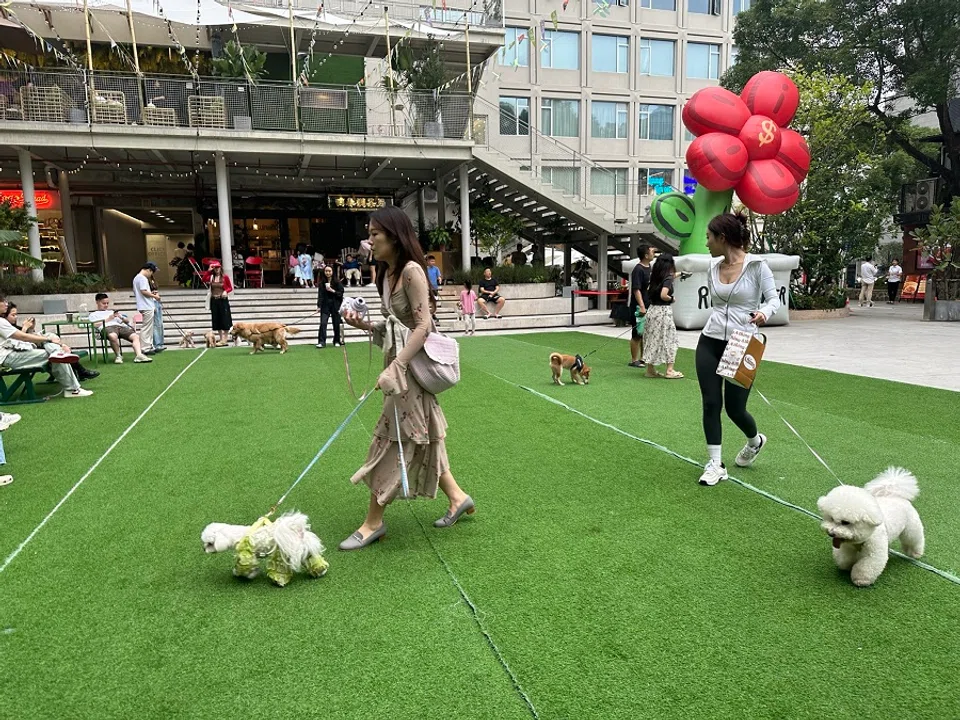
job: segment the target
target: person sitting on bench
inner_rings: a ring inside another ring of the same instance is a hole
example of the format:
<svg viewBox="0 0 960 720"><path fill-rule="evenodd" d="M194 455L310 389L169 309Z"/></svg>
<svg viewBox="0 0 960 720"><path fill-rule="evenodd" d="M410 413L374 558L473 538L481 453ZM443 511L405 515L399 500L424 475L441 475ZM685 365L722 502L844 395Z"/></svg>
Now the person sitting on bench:
<svg viewBox="0 0 960 720"><path fill-rule="evenodd" d="M141 351L141 341L138 333L127 322L125 317L119 311L109 310L110 300L107 294L99 293L95 296L97 310L89 314L89 321L100 328L101 336L110 343L115 355L114 364L123 364L122 352L120 342L121 338L129 342L133 347L135 354L134 363L149 363L153 360Z"/></svg>
<svg viewBox="0 0 960 720"><path fill-rule="evenodd" d="M91 396L92 392L81 387L73 372L64 365L76 362L78 357L72 354L69 347L62 343L56 335L38 335L18 330L0 316L0 364L13 370L22 370L42 367L49 362L51 366L51 372L63 389L63 396L69 398ZM0 295L0 314L6 313L8 305L7 300ZM27 349L26 343L32 344L39 347Z"/></svg>
<svg viewBox="0 0 960 720"><path fill-rule="evenodd" d="M14 328L26 333L33 333L36 328L36 323L35 319L31 317L26 319L21 327L18 323L18 310L15 303L8 303L6 311L0 314L0 318L7 320ZM74 373L80 381L96 378L101 374L98 371L90 370L78 362L71 364ZM11 340L10 342L18 345L23 349L30 350L37 347L29 343L25 343L21 341ZM56 382L51 372L48 382Z"/></svg>

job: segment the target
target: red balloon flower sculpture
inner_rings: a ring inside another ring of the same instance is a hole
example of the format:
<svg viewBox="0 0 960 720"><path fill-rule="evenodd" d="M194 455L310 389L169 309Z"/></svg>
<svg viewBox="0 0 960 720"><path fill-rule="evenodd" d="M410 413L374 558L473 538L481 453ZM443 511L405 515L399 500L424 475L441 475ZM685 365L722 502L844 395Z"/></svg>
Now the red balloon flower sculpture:
<svg viewBox="0 0 960 720"><path fill-rule="evenodd" d="M752 76L740 96L717 86L696 92L685 105L681 114L684 124L696 138L686 152L687 166L699 185L693 200L694 217L690 217L690 199L670 198L678 192L657 197L652 213L655 225L665 234L681 241L681 254L705 251L706 224L716 215L729 209L733 190L747 207L760 214L774 214L786 211L796 203L799 195L799 186L809 170L810 156L806 142L800 134L786 127L793 118L799 105L799 93L794 83L782 73L765 71Z"/></svg>

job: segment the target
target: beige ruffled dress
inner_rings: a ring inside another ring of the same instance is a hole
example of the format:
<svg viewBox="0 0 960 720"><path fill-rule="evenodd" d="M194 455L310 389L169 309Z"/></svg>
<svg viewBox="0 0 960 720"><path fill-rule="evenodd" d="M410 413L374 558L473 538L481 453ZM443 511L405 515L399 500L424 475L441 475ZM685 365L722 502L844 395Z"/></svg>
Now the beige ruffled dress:
<svg viewBox="0 0 960 720"><path fill-rule="evenodd" d="M407 467L409 498L424 497L435 498L440 476L449 469L445 440L447 423L435 395L428 393L416 381L407 367L410 358L423 347L424 340L433 328L429 305L429 285L425 272L416 262L410 262L402 271L400 283L393 290L390 276L385 279L381 311L385 319L373 325L373 340L384 352L384 372L380 377L380 387L384 394L383 411L373 432L373 438L366 461L350 480L355 484L361 482L368 486L380 505L386 505L398 498L403 498L395 414L399 419L399 431Z"/></svg>

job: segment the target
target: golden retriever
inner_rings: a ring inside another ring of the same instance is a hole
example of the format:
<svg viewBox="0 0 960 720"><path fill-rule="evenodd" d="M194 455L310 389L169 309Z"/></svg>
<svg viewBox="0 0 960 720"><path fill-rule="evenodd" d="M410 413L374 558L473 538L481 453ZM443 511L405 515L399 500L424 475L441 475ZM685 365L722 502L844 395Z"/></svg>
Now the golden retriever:
<svg viewBox="0 0 960 720"><path fill-rule="evenodd" d="M571 356L553 352L550 356L550 364L552 372L553 381L555 384L562 385L561 377L563 369L569 369L572 382L581 385L585 385L589 383L590 367L584 364L583 359L579 356Z"/></svg>
<svg viewBox="0 0 960 720"><path fill-rule="evenodd" d="M285 337L302 332L299 328L286 326L280 323L242 323L235 323L229 333L234 338L238 337L248 341L254 346L251 355L263 350L265 345L270 345L280 348L281 354L285 353L288 347Z"/></svg>

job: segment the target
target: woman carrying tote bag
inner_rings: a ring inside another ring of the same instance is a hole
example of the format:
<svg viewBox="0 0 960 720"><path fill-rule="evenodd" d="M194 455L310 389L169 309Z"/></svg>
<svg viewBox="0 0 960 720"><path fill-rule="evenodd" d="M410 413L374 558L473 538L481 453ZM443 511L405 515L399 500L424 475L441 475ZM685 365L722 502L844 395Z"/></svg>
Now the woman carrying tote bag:
<svg viewBox="0 0 960 720"><path fill-rule="evenodd" d="M384 397L384 408L375 429L366 462L350 479L354 483L364 482L371 491L366 519L358 530L340 544L340 550L358 550L382 538L387 533L383 517L387 505L402 494L399 445L401 441L408 475L409 497L435 498L438 487L448 496L449 511L433 525L444 529L456 523L464 513L474 513L474 500L460 488L450 470L445 443L447 423L435 396L419 384L410 368L411 360L422 351L433 326L430 311L430 289L426 273L426 261L410 219L400 208L388 206L373 213L368 224L369 238L377 264L377 284L382 300L383 321L371 323L352 312L344 312L344 321L354 327L373 333L373 341L383 349L385 368L377 380Z"/></svg>
<svg viewBox="0 0 960 720"><path fill-rule="evenodd" d="M747 443L736 457L736 464L742 468L752 465L758 454L766 445L766 436L758 432L756 422L746 407L750 391L722 378L717 371L732 331L739 330L753 334L773 316L780 304L772 271L762 259L748 252L750 237L746 216L741 212L720 214L708 223L707 247L711 255L720 260L712 263L707 276L713 310L702 332L696 351L696 368L702 399L704 429L709 459L698 483L712 487L729 476L722 460L722 437L721 412L725 408L728 416L746 436Z"/></svg>

